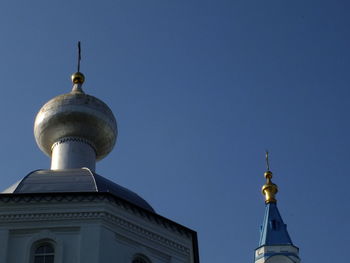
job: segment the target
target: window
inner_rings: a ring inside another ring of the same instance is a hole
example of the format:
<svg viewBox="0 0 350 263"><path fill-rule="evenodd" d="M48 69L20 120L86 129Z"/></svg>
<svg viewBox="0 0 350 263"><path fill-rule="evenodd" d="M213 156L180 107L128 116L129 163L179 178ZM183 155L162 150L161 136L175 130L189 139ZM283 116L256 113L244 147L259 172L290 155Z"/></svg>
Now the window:
<svg viewBox="0 0 350 263"><path fill-rule="evenodd" d="M54 248L52 244L47 242L43 243L40 243L35 247L33 255L33 263L54 263Z"/></svg>
<svg viewBox="0 0 350 263"><path fill-rule="evenodd" d="M273 230L279 230L279 221L275 220L272 220L271 222L271 226Z"/></svg>
<svg viewBox="0 0 350 263"><path fill-rule="evenodd" d="M152 262L145 257L146 256L137 256L133 259L132 263L150 263Z"/></svg>

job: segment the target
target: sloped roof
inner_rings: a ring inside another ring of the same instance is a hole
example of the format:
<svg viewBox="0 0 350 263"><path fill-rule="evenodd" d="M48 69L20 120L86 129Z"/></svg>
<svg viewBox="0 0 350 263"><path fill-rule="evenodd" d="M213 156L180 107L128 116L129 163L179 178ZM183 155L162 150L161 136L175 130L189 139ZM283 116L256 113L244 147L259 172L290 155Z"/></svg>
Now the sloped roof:
<svg viewBox="0 0 350 263"><path fill-rule="evenodd" d="M49 170L37 170L30 173L20 181L11 186L1 193L11 193L15 194L22 193L48 193L83 192L107 192L117 197L125 200L135 205L152 212L156 212L154 210L145 200L135 193L101 176L93 172L87 168L80 169Z"/></svg>
<svg viewBox="0 0 350 263"><path fill-rule="evenodd" d="M271 202L271 203L266 204L264 219L262 226L261 231L259 246L280 245L293 245L292 241L288 233L286 224L284 224L283 220L280 214L276 203Z"/></svg>

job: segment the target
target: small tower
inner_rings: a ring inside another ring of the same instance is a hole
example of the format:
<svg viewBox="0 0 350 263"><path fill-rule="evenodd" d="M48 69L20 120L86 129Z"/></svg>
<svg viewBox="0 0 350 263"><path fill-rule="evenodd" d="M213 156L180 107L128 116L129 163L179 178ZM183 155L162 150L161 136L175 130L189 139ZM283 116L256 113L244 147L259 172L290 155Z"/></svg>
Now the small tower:
<svg viewBox="0 0 350 263"><path fill-rule="evenodd" d="M300 261L298 253L299 249L295 246L294 246L287 230L287 225L284 223L277 207L277 201L275 197L278 191L278 186L271 181L273 175L270 169L269 165L268 152L266 152L267 171L263 174L266 179L266 184L262 188L262 192L265 197L265 213L260 235L259 247L255 251L255 263L299 263Z"/></svg>

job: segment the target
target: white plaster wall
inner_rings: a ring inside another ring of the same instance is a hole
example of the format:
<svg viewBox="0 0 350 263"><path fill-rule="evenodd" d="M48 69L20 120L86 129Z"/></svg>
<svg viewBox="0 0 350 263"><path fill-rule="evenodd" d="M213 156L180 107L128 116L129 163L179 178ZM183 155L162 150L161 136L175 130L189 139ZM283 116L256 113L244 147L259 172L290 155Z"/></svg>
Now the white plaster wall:
<svg viewBox="0 0 350 263"><path fill-rule="evenodd" d="M266 253L270 254L273 253L292 253L298 255L298 248L294 246L289 245L286 245L282 246L264 246L257 249L256 249L255 253L255 257L259 259L254 262L257 263L287 263L291 262L295 263L299 263L300 261L297 257L291 256L286 257L288 256L279 255L273 256L267 259L266 259L262 256Z"/></svg>
<svg viewBox="0 0 350 263"><path fill-rule="evenodd" d="M9 232L8 229L0 229L0 263L4 263L7 262L7 258L8 242L8 236Z"/></svg>
<svg viewBox="0 0 350 263"><path fill-rule="evenodd" d="M131 262L135 255L144 255L152 261L152 263L170 263L172 255L161 251L161 248L157 247L141 238L136 238L132 235L121 235L119 229L115 229L114 228L115 232L111 229L107 227L101 227L101 239L104 241L101 244L100 262L108 262L112 258L120 260L120 262ZM180 262L189 262L185 260Z"/></svg>
<svg viewBox="0 0 350 263"><path fill-rule="evenodd" d="M297 247L289 245L279 245L281 246L275 245L277 246L264 246L257 249L256 248L255 256L257 257L265 253L276 253L287 252L291 253L298 254L298 251L299 252Z"/></svg>
<svg viewBox="0 0 350 263"><path fill-rule="evenodd" d="M31 262L31 259L33 244L42 240L50 240L54 244L57 254L56 263L74 263L78 262L79 256L78 252L79 250L79 236L80 232L78 228L70 228L62 227L50 229L49 227L41 227L37 226L36 228L23 226L20 228L10 228L8 232L8 237L6 257L6 262L9 263Z"/></svg>
<svg viewBox="0 0 350 263"><path fill-rule="evenodd" d="M102 240L101 241L100 232L100 224L92 222L92 223L81 222L77 222L77 224L80 224L81 228L81 233L79 237L79 247L77 251L78 251L80 257L78 262L85 263L96 263L100 262L99 259L100 250L99 249L101 244L106 246L106 241Z"/></svg>
<svg viewBox="0 0 350 263"><path fill-rule="evenodd" d="M108 224L103 224L101 228L101 239L102 241L100 247L100 262L107 262L112 258L118 259L121 262L131 262L135 255L144 255L151 260L152 263L192 263L191 259L189 255L182 254L166 246L153 241L143 236L128 232L124 228L112 226Z"/></svg>
<svg viewBox="0 0 350 263"><path fill-rule="evenodd" d="M268 263L293 263L296 262L287 257L279 255L271 257L265 262Z"/></svg>
<svg viewBox="0 0 350 263"><path fill-rule="evenodd" d="M135 214L135 210L127 210L105 201L92 201L90 202L60 202L52 203L48 202L30 203L25 204L21 203L5 205L1 204L0 209L0 263L30 263L32 245L39 240L50 240L55 244L56 250L55 263L91 263L114 262L129 263L136 254L144 254L154 263L192 263L192 241L190 236L180 234L171 227L167 227L140 214Z"/></svg>

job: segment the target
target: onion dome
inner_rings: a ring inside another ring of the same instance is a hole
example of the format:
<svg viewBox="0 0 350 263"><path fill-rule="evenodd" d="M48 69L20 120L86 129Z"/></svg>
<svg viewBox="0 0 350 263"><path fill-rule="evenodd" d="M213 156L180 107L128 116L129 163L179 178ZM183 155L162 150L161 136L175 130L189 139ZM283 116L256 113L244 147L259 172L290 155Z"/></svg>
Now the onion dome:
<svg viewBox="0 0 350 263"><path fill-rule="evenodd" d="M78 72L72 75L73 88L71 92L56 97L47 102L40 110L35 118L34 129L34 133L37 144L42 151L49 156L51 156L53 146L63 140L67 139L71 139L84 142L88 144L95 150L96 156L96 160L100 160L106 156L113 148L116 142L117 134L117 125L116 120L111 110L104 102L93 96L86 94L82 89L85 78L82 73Z"/></svg>
<svg viewBox="0 0 350 263"><path fill-rule="evenodd" d="M265 202L266 204L271 203L276 203L277 201L275 198L276 193L278 192L278 188L276 184L272 183L271 179L272 179L273 174L270 170L269 159L269 153L270 152L266 151L266 163L267 169L265 173L264 172L264 176L266 179L266 184L263 185L262 189L262 193L265 197Z"/></svg>
<svg viewBox="0 0 350 263"><path fill-rule="evenodd" d="M265 203L276 203L277 200L275 198L276 193L278 192L278 188L276 184L272 183L271 179L273 174L272 173L271 171L266 171L264 175L267 181L266 184L264 184L262 188L262 192L265 197Z"/></svg>

